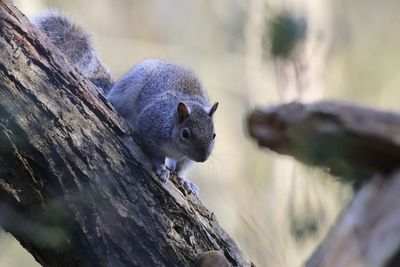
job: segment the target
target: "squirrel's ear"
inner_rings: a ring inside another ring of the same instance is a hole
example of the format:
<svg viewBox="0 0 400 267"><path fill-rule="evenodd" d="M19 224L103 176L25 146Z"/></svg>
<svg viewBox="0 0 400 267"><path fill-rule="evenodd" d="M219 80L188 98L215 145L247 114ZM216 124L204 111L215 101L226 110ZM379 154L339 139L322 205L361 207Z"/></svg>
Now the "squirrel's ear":
<svg viewBox="0 0 400 267"><path fill-rule="evenodd" d="M183 102L179 102L178 107L177 105L178 120L179 122L183 122L190 114L190 110L188 106Z"/></svg>
<svg viewBox="0 0 400 267"><path fill-rule="evenodd" d="M211 118L217 109L218 107L218 105L220 103L217 102L215 103L214 103L212 107L211 107L209 112L208 113Z"/></svg>

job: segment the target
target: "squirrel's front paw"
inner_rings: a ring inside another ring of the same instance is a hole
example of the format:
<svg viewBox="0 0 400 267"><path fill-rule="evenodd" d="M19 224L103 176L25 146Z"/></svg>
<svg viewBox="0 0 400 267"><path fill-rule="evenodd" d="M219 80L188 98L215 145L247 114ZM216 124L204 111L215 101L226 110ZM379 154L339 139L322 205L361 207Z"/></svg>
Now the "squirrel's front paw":
<svg viewBox="0 0 400 267"><path fill-rule="evenodd" d="M158 176L161 181L161 182L166 183L168 181L170 172L168 170L161 168L157 170L156 171L156 175Z"/></svg>
<svg viewBox="0 0 400 267"><path fill-rule="evenodd" d="M194 194L194 195L198 196L199 192L199 187L197 185L190 181L186 180L183 181L183 186L186 191L190 194Z"/></svg>

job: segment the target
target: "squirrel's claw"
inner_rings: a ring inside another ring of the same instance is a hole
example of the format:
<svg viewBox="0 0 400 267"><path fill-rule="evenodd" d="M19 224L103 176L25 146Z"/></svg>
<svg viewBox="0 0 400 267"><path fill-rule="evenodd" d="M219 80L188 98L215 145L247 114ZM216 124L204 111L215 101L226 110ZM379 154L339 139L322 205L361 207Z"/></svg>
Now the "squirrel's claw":
<svg viewBox="0 0 400 267"><path fill-rule="evenodd" d="M194 194L194 195L198 196L199 192L199 188L197 185L190 181L185 179L184 177L176 176L176 179L180 187L181 185L185 190L186 191L190 194Z"/></svg>
<svg viewBox="0 0 400 267"><path fill-rule="evenodd" d="M168 170L164 169L160 169L156 171L156 175L158 176L162 183L166 183L168 181L170 172Z"/></svg>
<svg viewBox="0 0 400 267"><path fill-rule="evenodd" d="M195 184L190 181L186 180L183 181L183 186L186 191L190 194L194 194L194 195L198 196L199 192L199 187Z"/></svg>

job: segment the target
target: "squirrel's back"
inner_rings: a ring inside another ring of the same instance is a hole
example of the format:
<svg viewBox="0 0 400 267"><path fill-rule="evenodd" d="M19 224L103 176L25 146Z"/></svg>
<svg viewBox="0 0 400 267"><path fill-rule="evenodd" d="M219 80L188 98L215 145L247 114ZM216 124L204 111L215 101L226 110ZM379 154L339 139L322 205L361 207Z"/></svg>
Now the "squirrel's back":
<svg viewBox="0 0 400 267"><path fill-rule="evenodd" d="M129 72L114 84L108 96L109 100L114 104L122 115L133 112L137 114L147 106L153 104L156 100L168 99L167 103L171 103L171 107L175 107L177 103L181 101L196 102L204 106L209 106L209 100L201 82L195 73L190 69L174 63L157 59L146 59L132 68Z"/></svg>
<svg viewBox="0 0 400 267"><path fill-rule="evenodd" d="M63 53L79 72L89 79L93 83L107 93L113 84L113 81L110 74L98 58L91 42L90 35L86 32L78 25L74 23L67 17L59 12L54 10L46 11L33 18L33 22Z"/></svg>

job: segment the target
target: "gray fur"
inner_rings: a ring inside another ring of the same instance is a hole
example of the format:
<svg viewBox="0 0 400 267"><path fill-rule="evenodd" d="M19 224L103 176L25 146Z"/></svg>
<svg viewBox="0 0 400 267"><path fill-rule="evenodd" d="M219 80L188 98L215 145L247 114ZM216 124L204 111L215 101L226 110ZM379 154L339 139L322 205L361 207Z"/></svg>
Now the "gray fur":
<svg viewBox="0 0 400 267"><path fill-rule="evenodd" d="M123 77L115 83L108 95L109 100L137 133L144 146L145 151L152 160L154 169L161 179L165 181L165 163L167 159L168 167L182 177L185 171L192 161L203 162L208 158L214 148L214 129L212 117L207 113L212 109L208 97L199 79L191 70L176 64L156 59L148 59L137 65ZM183 122L179 122L177 107L181 101L190 109L190 114ZM185 180L185 188L194 193L198 193L198 187ZM191 136L188 140L182 139L182 131L185 127Z"/></svg>
<svg viewBox="0 0 400 267"><path fill-rule="evenodd" d="M31 21L57 46L80 73L89 79L93 83L107 94L113 83L112 77L109 72L99 60L93 48L89 34L83 30L80 26L74 23L66 16L54 10L41 13Z"/></svg>

